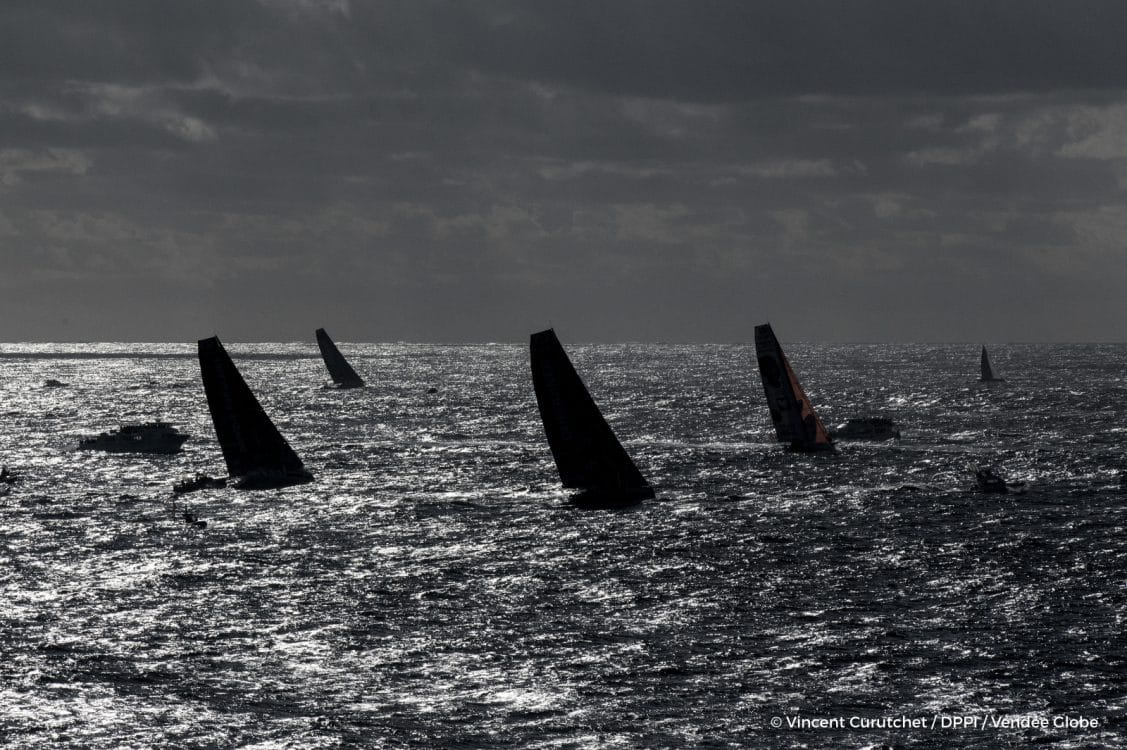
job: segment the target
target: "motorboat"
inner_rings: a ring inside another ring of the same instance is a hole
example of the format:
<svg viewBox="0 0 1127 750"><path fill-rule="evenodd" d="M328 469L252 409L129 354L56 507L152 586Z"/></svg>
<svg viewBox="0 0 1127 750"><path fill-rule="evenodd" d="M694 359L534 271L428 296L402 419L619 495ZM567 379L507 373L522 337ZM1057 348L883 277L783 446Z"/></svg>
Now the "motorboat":
<svg viewBox="0 0 1127 750"><path fill-rule="evenodd" d="M192 477L187 477L173 486L173 492L176 494L184 494L200 490L209 489L217 489L226 487L227 483L227 478L223 477L212 477L208 475L200 473Z"/></svg>
<svg viewBox="0 0 1127 750"><path fill-rule="evenodd" d="M161 421L139 424L126 424L116 430L81 438L78 445L79 450L96 450L121 453L138 453L171 454L179 452L183 443L188 440L188 436L180 432L171 424Z"/></svg>

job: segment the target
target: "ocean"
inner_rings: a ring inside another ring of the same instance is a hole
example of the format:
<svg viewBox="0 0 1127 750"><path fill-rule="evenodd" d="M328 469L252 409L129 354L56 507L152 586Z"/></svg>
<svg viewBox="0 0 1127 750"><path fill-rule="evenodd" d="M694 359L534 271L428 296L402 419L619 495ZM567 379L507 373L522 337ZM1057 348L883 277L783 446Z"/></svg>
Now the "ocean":
<svg viewBox="0 0 1127 750"><path fill-rule="evenodd" d="M578 511L559 485L532 394L526 345L340 344L368 385L355 391L326 388L327 374L312 341L226 346L272 419L317 478L312 484L271 491L206 490L173 500L172 483L195 472L225 474L191 344L0 344L0 461L21 476L0 501L0 748L424 748L1019 747L1127 747L1125 444L1127 440L1127 345L995 345L990 356L1004 383L978 384L978 345L782 345L827 426L858 416L891 416L903 431L900 441L841 443L835 455L794 455L775 442L751 345L565 345L605 416L658 495L627 511ZM192 436L177 456L147 456L75 450L79 436L162 417ZM993 465L1025 490L1000 496L977 492L970 468ZM200 530L179 520L186 508L208 523Z"/></svg>

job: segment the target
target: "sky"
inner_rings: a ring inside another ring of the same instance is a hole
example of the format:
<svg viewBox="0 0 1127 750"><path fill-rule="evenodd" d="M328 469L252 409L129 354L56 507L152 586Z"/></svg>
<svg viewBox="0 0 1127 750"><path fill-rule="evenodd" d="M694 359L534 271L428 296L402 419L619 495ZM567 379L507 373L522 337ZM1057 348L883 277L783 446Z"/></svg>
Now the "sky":
<svg viewBox="0 0 1127 750"><path fill-rule="evenodd" d="M0 341L190 341L217 333L225 341L308 341L319 326L339 341L515 342L552 325L564 341L744 342L768 319L782 341L1127 341L1127 2L1073 0L779 0L542 0L361 2L357 0L146 0L106 3L5 0L0 6Z"/></svg>

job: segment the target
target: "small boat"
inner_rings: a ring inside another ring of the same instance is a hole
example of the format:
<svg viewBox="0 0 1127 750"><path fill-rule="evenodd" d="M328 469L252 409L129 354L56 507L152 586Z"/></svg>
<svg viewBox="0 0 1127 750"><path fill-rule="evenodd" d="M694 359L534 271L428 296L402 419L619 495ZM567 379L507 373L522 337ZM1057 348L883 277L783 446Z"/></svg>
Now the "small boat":
<svg viewBox="0 0 1127 750"><path fill-rule="evenodd" d="M801 452L834 451L833 441L802 388L769 323L755 326L755 340L757 360L771 418L779 442L788 443L789 450Z"/></svg>
<svg viewBox="0 0 1127 750"><path fill-rule="evenodd" d="M200 473L192 477L188 477L173 485L173 492L176 494L183 494L206 489L215 489L224 488L227 483L227 479L223 477L213 477Z"/></svg>
<svg viewBox="0 0 1127 750"><path fill-rule="evenodd" d="M217 337L212 337L198 341L198 354L204 388L214 427L231 477L236 478L235 487L241 489L270 489L310 482L313 477L262 408Z"/></svg>
<svg viewBox="0 0 1127 750"><path fill-rule="evenodd" d="M185 524L193 527L202 529L207 527L207 522L203 520L200 520L196 514L190 511L183 511L182 517Z"/></svg>
<svg viewBox="0 0 1127 750"><path fill-rule="evenodd" d="M992 467L974 467L974 473L975 479L979 490L986 493L994 493L1003 494L1009 492L1005 481Z"/></svg>
<svg viewBox="0 0 1127 750"><path fill-rule="evenodd" d="M318 328L315 333L318 344L325 364L335 384L340 388L354 388L363 386L364 382L347 361L323 328Z"/></svg>
<svg viewBox="0 0 1127 750"><path fill-rule="evenodd" d="M114 431L104 432L98 435L81 438L78 445L79 450L96 450L119 453L137 453L170 454L179 452L183 443L187 440L188 436L179 432L170 424L160 420L142 424L127 424Z"/></svg>
<svg viewBox="0 0 1127 750"><path fill-rule="evenodd" d="M1024 490L1025 482L1009 483L996 468L976 465L972 467L978 489L982 492L996 494L1005 494L1013 490Z"/></svg>
<svg viewBox="0 0 1127 750"><path fill-rule="evenodd" d="M185 525L201 529L207 527L207 522L199 519L196 513L192 512L185 504L182 511L177 509L175 500L173 500L172 510L174 515L179 514Z"/></svg>
<svg viewBox="0 0 1127 750"><path fill-rule="evenodd" d="M850 418L830 432L831 438L835 440L858 440L881 441L893 439L899 439L901 435L893 420L881 417L869 417L865 418Z"/></svg>
<svg viewBox="0 0 1127 750"><path fill-rule="evenodd" d="M986 347L983 345L981 350L980 367L981 373L980 382L1005 382L1004 378L997 377L993 372Z"/></svg>
<svg viewBox="0 0 1127 750"><path fill-rule="evenodd" d="M43 385L44 388L55 388L66 387L67 384L58 380L54 379L46 379Z"/></svg>
<svg viewBox="0 0 1127 750"><path fill-rule="evenodd" d="M632 506L655 496L654 491L637 468L605 420L552 329L532 334L530 341L530 359L534 389L547 440L564 487L582 490L570 498L580 508L615 508Z"/></svg>
<svg viewBox="0 0 1127 750"><path fill-rule="evenodd" d="M19 478L18 474L9 470L5 465L4 467L0 467L0 484L7 485L15 483Z"/></svg>

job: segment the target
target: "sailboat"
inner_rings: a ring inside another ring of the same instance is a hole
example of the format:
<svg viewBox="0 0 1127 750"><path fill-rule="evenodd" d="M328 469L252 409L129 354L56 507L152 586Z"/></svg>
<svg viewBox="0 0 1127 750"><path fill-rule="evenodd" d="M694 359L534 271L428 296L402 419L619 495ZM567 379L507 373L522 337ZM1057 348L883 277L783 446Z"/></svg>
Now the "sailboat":
<svg viewBox="0 0 1127 750"><path fill-rule="evenodd" d="M805 452L833 450L833 442L802 388L769 323L755 327L755 341L758 364L771 418L774 425L778 441L788 443L790 450Z"/></svg>
<svg viewBox="0 0 1127 750"><path fill-rule="evenodd" d="M553 329L532 334L530 341L530 357L533 383L544 428L563 486L582 490L570 499L579 507L626 507L654 497L654 492L626 452L605 420L561 345Z"/></svg>
<svg viewBox="0 0 1127 750"><path fill-rule="evenodd" d="M335 384L341 388L352 388L364 386L364 382L346 360L323 328L318 328L315 333L318 344L325 364Z"/></svg>
<svg viewBox="0 0 1127 750"><path fill-rule="evenodd" d="M241 489L266 489L288 486L312 481L313 477L261 407L217 337L212 337L198 341L198 353L205 392L216 433L231 477L238 479L235 486Z"/></svg>
<svg viewBox="0 0 1127 750"><path fill-rule="evenodd" d="M996 377L993 372L990 362L986 347L983 345L981 351L981 362L980 360L981 373L980 382L1005 382L1005 378Z"/></svg>

